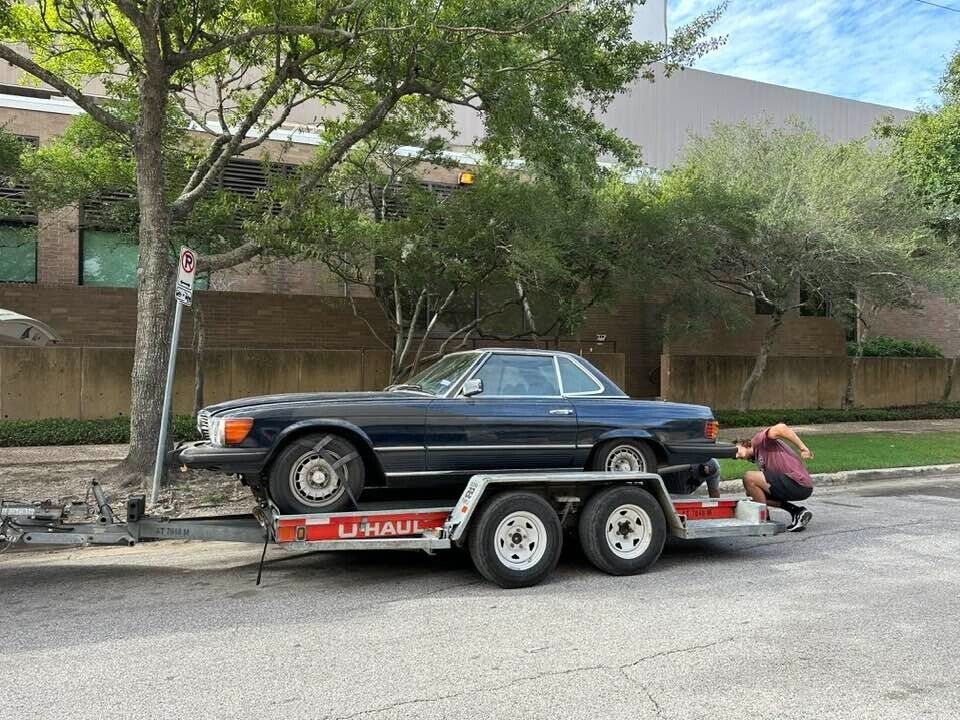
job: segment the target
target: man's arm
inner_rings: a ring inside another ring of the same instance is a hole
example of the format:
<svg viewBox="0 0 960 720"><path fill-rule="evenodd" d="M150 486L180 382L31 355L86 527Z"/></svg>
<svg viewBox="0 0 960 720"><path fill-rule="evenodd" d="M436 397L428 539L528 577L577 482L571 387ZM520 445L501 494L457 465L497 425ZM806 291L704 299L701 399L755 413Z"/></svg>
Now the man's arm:
<svg viewBox="0 0 960 720"><path fill-rule="evenodd" d="M805 460L813 459L813 455L796 433L789 426L784 423L780 423L769 428L767 435L772 439L783 439L789 442L799 450L801 458Z"/></svg>

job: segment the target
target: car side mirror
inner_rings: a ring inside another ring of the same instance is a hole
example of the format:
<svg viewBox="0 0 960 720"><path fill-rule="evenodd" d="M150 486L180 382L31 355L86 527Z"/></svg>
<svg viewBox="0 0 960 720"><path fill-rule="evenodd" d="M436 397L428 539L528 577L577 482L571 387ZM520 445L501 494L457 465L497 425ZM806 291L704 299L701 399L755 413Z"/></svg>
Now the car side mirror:
<svg viewBox="0 0 960 720"><path fill-rule="evenodd" d="M464 397L471 397L479 394L483 392L483 383L481 379L477 378L473 378L466 381L464 384L461 392Z"/></svg>

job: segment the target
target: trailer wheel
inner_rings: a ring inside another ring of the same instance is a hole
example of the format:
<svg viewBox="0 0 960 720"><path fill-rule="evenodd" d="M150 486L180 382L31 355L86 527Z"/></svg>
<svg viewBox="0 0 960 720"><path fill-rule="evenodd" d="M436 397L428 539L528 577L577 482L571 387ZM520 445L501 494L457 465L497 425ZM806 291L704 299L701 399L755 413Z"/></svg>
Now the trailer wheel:
<svg viewBox="0 0 960 720"><path fill-rule="evenodd" d="M269 469L269 495L282 513L302 514L318 512L331 512L351 508L364 489L365 468L363 459L354 445L344 437L328 433L313 433L297 438L281 450L276 460Z"/></svg>
<svg viewBox="0 0 960 720"><path fill-rule="evenodd" d="M558 515L551 505L539 495L526 492L507 492L493 497L481 507L469 530L468 545L473 563L484 578L504 588L520 588L538 584L550 574L558 562L562 545L562 529Z"/></svg>
<svg viewBox="0 0 960 720"><path fill-rule="evenodd" d="M657 560L663 548L667 533L665 517L657 499L640 486L626 485L612 487L596 492L585 504L579 519L579 535L582 548L589 561L601 571L615 575L629 575L643 572Z"/></svg>

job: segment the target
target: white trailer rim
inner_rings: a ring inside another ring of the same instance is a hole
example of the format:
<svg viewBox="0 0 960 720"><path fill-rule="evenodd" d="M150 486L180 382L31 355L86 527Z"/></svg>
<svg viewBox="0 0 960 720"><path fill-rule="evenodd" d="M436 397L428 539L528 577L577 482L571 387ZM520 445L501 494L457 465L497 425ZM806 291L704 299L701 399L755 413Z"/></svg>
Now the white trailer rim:
<svg viewBox="0 0 960 720"><path fill-rule="evenodd" d="M652 540L652 520L645 510L634 504L625 504L619 506L612 511L608 517L605 526L605 537L611 551L617 556L624 559L631 559L641 556L649 547Z"/></svg>
<svg viewBox="0 0 960 720"><path fill-rule="evenodd" d="M500 522L494 535L495 548L498 559L504 566L513 570L524 571L536 566L544 556L548 542L546 529L541 519L532 513L524 511L518 511L509 514Z"/></svg>

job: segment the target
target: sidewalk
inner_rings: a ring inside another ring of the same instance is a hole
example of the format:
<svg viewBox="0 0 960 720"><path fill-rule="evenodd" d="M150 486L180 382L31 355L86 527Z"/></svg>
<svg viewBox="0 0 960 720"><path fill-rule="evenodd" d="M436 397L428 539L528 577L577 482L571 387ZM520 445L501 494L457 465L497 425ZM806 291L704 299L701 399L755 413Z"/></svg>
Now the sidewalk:
<svg viewBox="0 0 960 720"><path fill-rule="evenodd" d="M960 432L960 419L937 419L927 420L828 423L813 425L794 425L790 426L799 434L839 434L880 433L884 432L900 433L942 432L947 431ZM720 428L720 440L730 440L750 437L761 429L761 427L735 428Z"/></svg>
<svg viewBox="0 0 960 720"><path fill-rule="evenodd" d="M118 462L124 458L127 452L127 445L84 445L64 446L8 447L0 448L0 467L47 465L58 465L101 462L108 463Z"/></svg>

